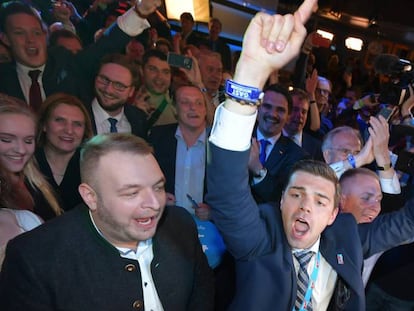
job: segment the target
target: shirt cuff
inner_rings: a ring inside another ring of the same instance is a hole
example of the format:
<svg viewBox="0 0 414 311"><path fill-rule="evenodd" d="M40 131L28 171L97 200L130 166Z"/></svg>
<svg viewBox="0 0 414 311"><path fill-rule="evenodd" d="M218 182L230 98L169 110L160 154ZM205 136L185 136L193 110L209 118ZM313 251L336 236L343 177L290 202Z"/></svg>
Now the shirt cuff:
<svg viewBox="0 0 414 311"><path fill-rule="evenodd" d="M150 27L150 25L148 21L147 20L140 17L138 15L135 11L134 6L122 15L117 18L117 23L120 29L128 35L132 37L136 36L142 33L145 29Z"/></svg>
<svg viewBox="0 0 414 311"><path fill-rule="evenodd" d="M233 151L244 151L250 148L251 139L254 126L256 121L257 111L251 115L242 115L232 112L225 108L223 103L216 108L214 121L209 141L220 148Z"/></svg>
<svg viewBox="0 0 414 311"><path fill-rule="evenodd" d="M380 178L380 183L382 192L390 194L399 194L401 193L401 189L399 180L397 175L395 171L392 179L390 179Z"/></svg>
<svg viewBox="0 0 414 311"><path fill-rule="evenodd" d="M345 162L342 161L338 162L330 164L330 166L334 171L337 177L338 178L342 177L341 176L345 171L344 163Z"/></svg>

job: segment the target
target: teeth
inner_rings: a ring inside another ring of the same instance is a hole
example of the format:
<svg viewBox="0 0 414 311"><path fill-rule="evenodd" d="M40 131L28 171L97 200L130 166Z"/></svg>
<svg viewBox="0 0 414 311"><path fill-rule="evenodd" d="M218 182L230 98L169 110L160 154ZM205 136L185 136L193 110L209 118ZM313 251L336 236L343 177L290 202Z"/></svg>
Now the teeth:
<svg viewBox="0 0 414 311"><path fill-rule="evenodd" d="M145 220L140 219L142 220L138 220L139 223L143 225L147 225L151 223L151 218L148 218Z"/></svg>

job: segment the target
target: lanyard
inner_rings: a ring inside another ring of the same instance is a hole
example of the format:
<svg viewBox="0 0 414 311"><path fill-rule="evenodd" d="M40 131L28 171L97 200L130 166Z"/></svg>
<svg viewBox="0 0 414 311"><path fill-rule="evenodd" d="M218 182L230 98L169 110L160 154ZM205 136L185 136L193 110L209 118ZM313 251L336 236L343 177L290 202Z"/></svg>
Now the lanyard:
<svg viewBox="0 0 414 311"><path fill-rule="evenodd" d="M305 294L304 300L299 310L297 311L305 311L307 310L307 306L309 303L311 299L312 293L312 291L315 285L319 269L320 261L320 253L319 251L316 255L316 259L314 265L313 270L310 277L307 290ZM293 307L293 311L295 311L295 307Z"/></svg>

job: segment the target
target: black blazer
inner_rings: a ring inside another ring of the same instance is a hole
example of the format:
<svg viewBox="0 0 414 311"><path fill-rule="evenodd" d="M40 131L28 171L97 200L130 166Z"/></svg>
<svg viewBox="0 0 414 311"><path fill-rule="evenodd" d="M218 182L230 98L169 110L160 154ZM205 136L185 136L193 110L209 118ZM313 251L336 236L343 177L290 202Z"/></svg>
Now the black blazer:
<svg viewBox="0 0 414 311"><path fill-rule="evenodd" d="M137 261L121 257L118 250L97 232L89 216L87 207L82 205L55 219L17 237L8 243L5 259L0 276L0 309L6 311L45 310L144 310L145 302L143 296L140 268ZM214 294L212 271L209 267L198 239L197 230L192 218L184 209L175 207L166 207L152 241L154 257L151 263L152 276L161 302L165 310L213 310Z"/></svg>
<svg viewBox="0 0 414 311"><path fill-rule="evenodd" d="M131 133L142 138L147 139L147 116L144 111L130 104L126 103L124 106L124 114L131 126ZM92 99L90 99L89 104L86 104L86 107L89 113L91 120L93 133L96 135L97 131L96 125L91 103L92 103Z"/></svg>
<svg viewBox="0 0 414 311"><path fill-rule="evenodd" d="M322 150L321 148L322 144L320 140L305 132L302 132L302 147L306 152L310 154L311 158L315 160L324 161Z"/></svg>
<svg viewBox="0 0 414 311"><path fill-rule="evenodd" d="M48 162L43 148L37 148L34 155L38 164L40 170L54 190L58 198L59 203L63 210L67 211L73 208L79 204L83 202L78 190L78 187L81 182L80 173L80 150L78 148L70 160L64 174L62 182L58 185L53 177L53 173Z"/></svg>
<svg viewBox="0 0 414 311"><path fill-rule="evenodd" d="M280 137L273 147L273 148L264 165L267 170L267 174L263 180L256 184L251 186L252 193L257 202L260 203L280 200L290 168L298 161L310 157L306 152L289 138L282 135Z"/></svg>

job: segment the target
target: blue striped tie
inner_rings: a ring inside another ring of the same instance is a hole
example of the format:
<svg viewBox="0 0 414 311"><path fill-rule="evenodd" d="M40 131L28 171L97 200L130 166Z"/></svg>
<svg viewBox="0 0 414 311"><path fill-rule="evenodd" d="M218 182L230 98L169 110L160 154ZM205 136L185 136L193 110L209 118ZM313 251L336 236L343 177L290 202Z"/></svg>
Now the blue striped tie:
<svg viewBox="0 0 414 311"><path fill-rule="evenodd" d="M295 303L295 310L299 310L304 300L305 296L308 286L309 280L309 276L307 272L307 267L314 253L315 252L309 251L304 251L302 252L294 253L294 255L298 261L300 266L299 265L299 270L297 280L297 295ZM306 307L306 310L312 311L311 299Z"/></svg>
<svg viewBox="0 0 414 311"><path fill-rule="evenodd" d="M118 120L114 118L110 118L112 117L108 118L108 120L110 124L110 132L112 133L116 133L118 132L116 124L117 124Z"/></svg>

